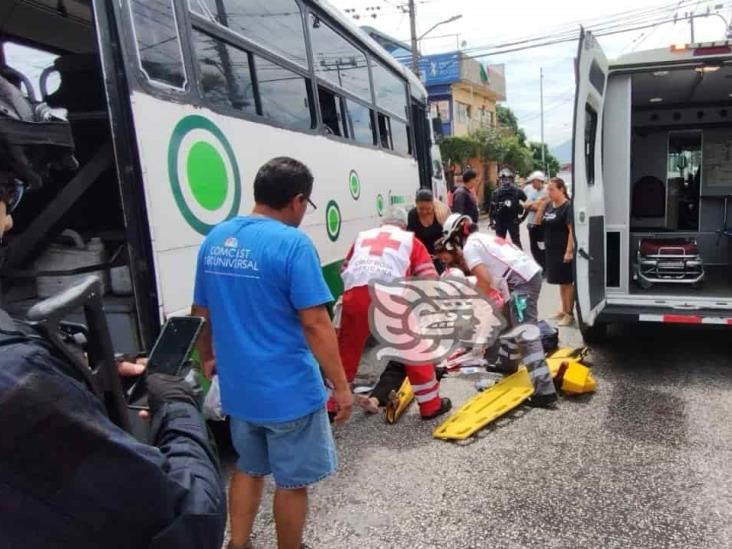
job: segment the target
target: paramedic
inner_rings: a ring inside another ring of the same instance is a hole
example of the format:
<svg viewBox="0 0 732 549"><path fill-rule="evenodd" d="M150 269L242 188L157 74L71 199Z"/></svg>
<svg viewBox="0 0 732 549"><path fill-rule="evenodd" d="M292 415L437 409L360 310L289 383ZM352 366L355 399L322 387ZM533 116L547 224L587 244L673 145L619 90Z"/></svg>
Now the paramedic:
<svg viewBox="0 0 732 549"><path fill-rule="evenodd" d="M495 231L498 236L505 239L508 232L513 243L519 248L521 248L520 233L519 227L521 214L523 210L521 204L527 201L527 197L523 190L514 185L514 175L509 169L505 168L500 171L500 186L492 193L491 200L491 220L495 226Z"/></svg>
<svg viewBox="0 0 732 549"><path fill-rule="evenodd" d="M444 227L445 241L450 245L457 264L477 278L477 287L486 295L497 289L504 299L509 302L509 315L513 329L500 338L499 360L507 369L514 370L518 365L518 354L520 349L535 387L532 405L552 407L557 399L556 391L544 357L538 326L538 300L542 284L541 267L520 249L501 238L490 234L477 232L477 227L465 216L453 214L446 221Z"/></svg>
<svg viewBox="0 0 732 549"><path fill-rule="evenodd" d="M431 258L424 245L412 233L405 230L407 225L407 214L403 208L393 207L385 215L381 227L360 232L344 260L341 275L344 285L340 329L338 335L339 350L348 381L352 382L355 377L364 348L370 335L369 314L371 299L369 292L369 284L376 281L388 282L409 277L438 277ZM439 383L435 376L434 364L415 365L405 364L406 372L414 390L422 418L431 419L448 411L451 407L450 399L439 397Z"/></svg>

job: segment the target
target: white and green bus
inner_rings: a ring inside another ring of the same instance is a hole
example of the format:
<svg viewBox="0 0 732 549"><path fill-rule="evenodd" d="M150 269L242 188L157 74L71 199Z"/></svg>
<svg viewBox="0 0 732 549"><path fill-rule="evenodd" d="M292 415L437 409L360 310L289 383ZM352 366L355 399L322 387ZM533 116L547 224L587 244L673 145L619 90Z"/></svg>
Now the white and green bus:
<svg viewBox="0 0 732 549"><path fill-rule="evenodd" d="M431 131L427 116L427 96L423 84L338 11L322 0L18 0L0 5L0 68L26 76L43 68L24 65L17 45L56 56L36 86L37 99L65 112L70 122L80 167L76 173L59 176L37 193L29 193L18 213L3 272L4 306L19 313L37 298L29 278L13 278L12 272L30 269L62 230L72 229L87 242L102 243L107 257L128 268L131 282L128 296L109 293L106 300L118 347L141 348L149 346L163 318L187 310L190 305L197 248L210 227L226 219L249 212L253 205L252 181L258 168L271 157L288 155L307 163L315 177L313 200L318 209L308 213L302 227L317 245L326 278L335 295L340 293L339 265L357 232L375 225L389 204L410 203L418 186L432 186Z"/></svg>

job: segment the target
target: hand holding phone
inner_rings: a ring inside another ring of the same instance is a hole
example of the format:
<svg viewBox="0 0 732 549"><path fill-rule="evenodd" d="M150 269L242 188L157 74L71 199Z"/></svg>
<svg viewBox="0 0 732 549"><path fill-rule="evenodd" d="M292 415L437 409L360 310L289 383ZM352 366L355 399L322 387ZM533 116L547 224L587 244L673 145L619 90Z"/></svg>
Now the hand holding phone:
<svg viewBox="0 0 732 549"><path fill-rule="evenodd" d="M145 377L154 374L164 374L177 377L189 359L198 338L205 323L205 319L191 316L171 317L165 324L149 356L145 376L137 382L129 392L128 404L133 408L148 408Z"/></svg>

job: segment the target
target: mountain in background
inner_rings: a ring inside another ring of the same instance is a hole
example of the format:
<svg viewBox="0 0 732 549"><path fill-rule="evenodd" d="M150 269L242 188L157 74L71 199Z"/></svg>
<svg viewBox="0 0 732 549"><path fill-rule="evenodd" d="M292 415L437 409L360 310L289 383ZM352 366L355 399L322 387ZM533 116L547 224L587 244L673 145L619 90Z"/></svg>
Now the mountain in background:
<svg viewBox="0 0 732 549"><path fill-rule="evenodd" d="M571 162L572 158L572 140L570 139L550 149L550 152L563 164Z"/></svg>

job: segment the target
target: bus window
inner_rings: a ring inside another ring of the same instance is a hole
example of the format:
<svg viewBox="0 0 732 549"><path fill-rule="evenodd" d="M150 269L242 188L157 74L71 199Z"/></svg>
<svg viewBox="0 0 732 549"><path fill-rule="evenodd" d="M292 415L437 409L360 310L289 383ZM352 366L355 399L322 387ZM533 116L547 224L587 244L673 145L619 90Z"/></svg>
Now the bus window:
<svg viewBox="0 0 732 549"><path fill-rule="evenodd" d="M193 35L196 54L200 72L200 83L204 98L215 106L224 106L256 115L256 105L249 61L249 54L198 30L194 30Z"/></svg>
<svg viewBox="0 0 732 549"><path fill-rule="evenodd" d="M315 127L311 111L312 102L310 98L308 81L303 77L261 57L255 56L255 71L262 111L262 115L271 120L297 129L310 129Z"/></svg>
<svg viewBox="0 0 732 549"><path fill-rule="evenodd" d="M411 145L409 131L409 127L404 123L393 118L390 122L393 147L395 151L405 155L411 155Z"/></svg>
<svg viewBox="0 0 732 549"><path fill-rule="evenodd" d="M343 115L344 110L342 105L343 99L333 92L325 88L319 86L318 89L320 106L323 123L327 133L343 137L347 137L345 119Z"/></svg>
<svg viewBox="0 0 732 549"><path fill-rule="evenodd" d="M310 14L310 40L313 51L313 62L317 76L352 93L365 101L371 102L371 95L367 59L364 54L339 34L332 29L315 14Z"/></svg>
<svg viewBox="0 0 732 549"><path fill-rule="evenodd" d="M400 118L407 119L407 100L406 85L404 81L398 76L378 63L372 63L372 73L377 107L390 111Z"/></svg>
<svg viewBox="0 0 732 549"><path fill-rule="evenodd" d="M300 9L295 0L189 0L190 9L263 46L268 50L280 55L303 67L308 67L304 34Z"/></svg>
<svg viewBox="0 0 732 549"><path fill-rule="evenodd" d="M174 0L131 0L130 4L138 57L141 71L151 83L181 90L185 88L187 83L180 41L173 4Z"/></svg>
<svg viewBox="0 0 732 549"><path fill-rule="evenodd" d="M391 122L388 116L380 113L378 115L378 122L380 145L384 148L389 149L393 149L393 145L391 135Z"/></svg>
<svg viewBox="0 0 732 549"><path fill-rule="evenodd" d="M376 145L373 124L373 112L370 108L352 100L347 99L346 103L347 117L349 121L350 133L351 137L357 142L362 144L371 145Z"/></svg>

